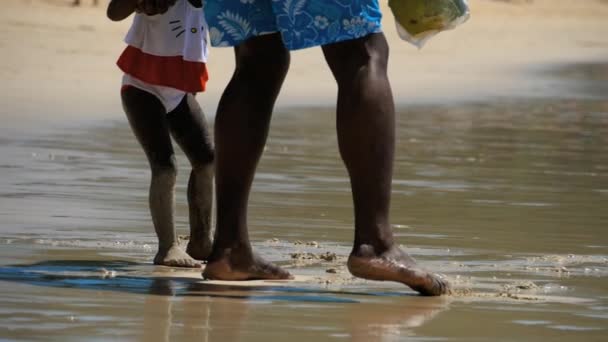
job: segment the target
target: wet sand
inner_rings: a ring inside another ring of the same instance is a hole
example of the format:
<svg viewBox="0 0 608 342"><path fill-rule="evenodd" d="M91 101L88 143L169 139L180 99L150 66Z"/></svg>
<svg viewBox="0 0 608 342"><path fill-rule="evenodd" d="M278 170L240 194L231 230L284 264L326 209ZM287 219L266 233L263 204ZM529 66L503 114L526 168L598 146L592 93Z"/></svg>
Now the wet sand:
<svg viewBox="0 0 608 342"><path fill-rule="evenodd" d="M66 39L67 48L48 53L50 60L37 62L14 53L0 63L5 76L16 70L2 94L5 123L0 130L0 340L196 340L213 341L324 340L387 341L410 340L605 340L608 315L608 239L604 231L608 221L608 67L605 63L607 39L599 34L601 6L592 14L590 2L577 2L572 11L577 17L550 24L561 13L558 5L540 23L558 31L570 29L573 39L557 39L535 46L545 32L542 28L523 38L530 46L525 60L511 59L523 51L519 26L502 41L516 51L505 52L505 59L481 60L499 52L482 49L489 43L479 31L465 42L482 53L472 61L477 67L458 71L472 53L453 48L454 40L437 38L417 57L408 57L416 87L395 72L392 77L399 106L392 220L399 241L422 264L448 276L457 287L454 296L425 299L397 284L352 279L343 266L352 241L352 211L348 180L338 154L330 92L331 83L319 77L322 87L309 86L318 80L302 71L318 64L313 52L297 53L287 90L274 118L268 143L255 180L249 219L255 249L297 275L294 282L206 283L194 272L151 265L156 244L147 209L149 173L145 159L116 103L111 66L97 65L96 71L87 64L113 58L106 48L122 28L107 33L98 9L81 9L94 31L61 29L85 19L58 20L68 10L49 0L40 5L30 1L32 12L0 23L29 32L53 32L51 39ZM450 34L486 27L489 33L501 32L498 18L528 19L549 4L541 0L532 5L513 5L476 1L474 6L487 15ZM75 70L90 70L96 82L94 96L74 86L83 74L59 77L65 66L48 67L64 54L71 55ZM180 172L177 191L177 222L180 235L187 235L186 158L178 154ZM23 88L32 74L18 69L18 57L33 70L47 70L34 99ZM87 32L99 33L99 45L80 48L70 38L86 40ZM49 47L28 39L18 51L43 51ZM404 45L393 45L393 66L400 53L420 54ZM11 0L0 16L23 7L17 0ZM442 51L459 55L439 68ZM15 46L1 30L0 47ZM298 86L312 90L302 93L310 105L302 106ZM449 81L429 90L442 74ZM74 105L59 89L78 96ZM216 96L221 83L200 101ZM561 54L573 45L581 49ZM41 107L48 116L39 120ZM35 17L41 26L31 26Z"/></svg>
<svg viewBox="0 0 608 342"><path fill-rule="evenodd" d="M298 342L313 339L400 340L407 338L490 339L496 336L526 341L544 338L603 340L608 309L608 241L603 232L608 221L605 211L608 192L608 100L574 99L519 100L451 106L409 106L400 110L398 153L394 183L393 224L399 240L422 264L447 275L456 286L455 295L436 299L421 298L398 284L354 280L343 268L353 233L348 180L339 159L329 109L281 109L273 123L272 133L255 182L250 211L251 233L256 249L268 258L284 266L297 276L294 282L259 282L236 284L201 281L199 273L150 265L156 243L148 217L146 191L149 174L144 160L124 121L100 123L28 137L4 138L1 189L0 283L1 291L0 336L6 339L56 339L93 340L109 338L175 340L198 339L231 341L280 339L287 335ZM186 234L185 171L178 182L177 210L180 234ZM186 159L179 155L180 169L187 170Z"/></svg>

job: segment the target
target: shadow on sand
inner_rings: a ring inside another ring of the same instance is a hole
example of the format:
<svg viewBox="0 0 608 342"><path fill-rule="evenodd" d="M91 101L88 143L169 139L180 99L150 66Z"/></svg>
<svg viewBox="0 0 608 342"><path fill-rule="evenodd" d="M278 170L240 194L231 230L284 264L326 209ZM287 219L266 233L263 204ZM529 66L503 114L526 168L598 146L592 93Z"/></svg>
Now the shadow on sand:
<svg viewBox="0 0 608 342"><path fill-rule="evenodd" d="M114 291L126 293L181 297L192 297L201 296L213 298L228 298L252 301L290 301L303 302L356 303L361 301L355 297L366 296L397 297L414 295L406 292L342 291L333 291L309 287L299 287L291 285L249 286L210 283L194 277L176 276L160 276L152 271L156 266L124 261L70 260L49 260L31 264L19 265L0 266L0 281L16 282L30 285L60 288L70 288L99 291Z"/></svg>

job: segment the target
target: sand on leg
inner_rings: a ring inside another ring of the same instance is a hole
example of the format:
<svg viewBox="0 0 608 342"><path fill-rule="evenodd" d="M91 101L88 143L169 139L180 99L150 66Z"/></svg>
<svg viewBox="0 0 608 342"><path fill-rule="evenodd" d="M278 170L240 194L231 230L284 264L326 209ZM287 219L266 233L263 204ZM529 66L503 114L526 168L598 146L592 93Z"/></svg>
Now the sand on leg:
<svg viewBox="0 0 608 342"><path fill-rule="evenodd" d="M198 260L207 260L211 251L211 222L213 199L213 168L214 152L206 120L203 112L193 95L189 93L176 109L167 115L167 119L171 135L187 156L192 167L189 178L187 191L189 211L190 235L186 251L190 256Z"/></svg>
<svg viewBox="0 0 608 342"><path fill-rule="evenodd" d="M350 176L355 213L355 233L354 246L348 261L349 270L354 275L365 279L398 281L425 295L439 295L448 291L448 284L438 276L419 268L413 258L396 246L389 220L389 216L395 135L395 118L393 97L387 76L388 46L383 33L374 33L362 38L323 46L324 55L338 85L337 129L340 153Z"/></svg>
<svg viewBox="0 0 608 342"><path fill-rule="evenodd" d="M177 170L175 158L166 117L166 112L162 104L154 95L130 86L123 89L121 95L124 109L133 132L144 150L149 162L152 174L149 192L149 205L153 223L159 242L158 251L153 262L158 265L181 267L200 267L200 263L193 259L178 246L174 223L174 192Z"/></svg>

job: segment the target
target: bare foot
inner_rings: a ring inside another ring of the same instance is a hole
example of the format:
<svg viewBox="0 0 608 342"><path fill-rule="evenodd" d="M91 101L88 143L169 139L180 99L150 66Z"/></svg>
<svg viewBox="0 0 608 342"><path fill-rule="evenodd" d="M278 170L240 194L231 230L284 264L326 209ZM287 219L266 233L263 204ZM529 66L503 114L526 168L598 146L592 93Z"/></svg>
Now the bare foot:
<svg viewBox="0 0 608 342"><path fill-rule="evenodd" d="M450 284L440 276L420 268L412 257L398 247L394 247L379 255L376 254L373 247L369 245L361 245L357 250L353 251L348 260L348 270L355 276L366 279L385 281L394 281L402 283L408 286L422 295L429 296L437 296L450 293Z"/></svg>
<svg viewBox="0 0 608 342"><path fill-rule="evenodd" d="M200 268L201 264L195 260L180 248L177 244L173 244L169 249L163 250L159 250L154 259L154 265L161 265L175 267L196 268Z"/></svg>
<svg viewBox="0 0 608 342"><path fill-rule="evenodd" d="M222 256L212 261L209 261L203 273L203 278L217 280L232 280L237 281L241 280L276 279L293 279L290 273L275 265L263 259L251 251L244 248L242 249L225 249Z"/></svg>
<svg viewBox="0 0 608 342"><path fill-rule="evenodd" d="M196 241L190 238L186 249L186 253L196 260L202 260L206 261L208 259L212 249L212 244L210 239L200 241Z"/></svg>

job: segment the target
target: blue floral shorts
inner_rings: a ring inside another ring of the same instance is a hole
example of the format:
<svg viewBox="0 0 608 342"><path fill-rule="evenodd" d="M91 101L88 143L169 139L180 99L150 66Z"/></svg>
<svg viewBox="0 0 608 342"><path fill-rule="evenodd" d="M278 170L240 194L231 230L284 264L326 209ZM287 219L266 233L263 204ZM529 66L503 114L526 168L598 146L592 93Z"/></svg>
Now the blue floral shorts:
<svg viewBox="0 0 608 342"><path fill-rule="evenodd" d="M204 9L209 28L210 38L212 46L237 46L252 37L276 32L280 32L285 45L288 49L292 50L333 43L358 38L381 31L381 16L378 0L206 0Z"/></svg>

